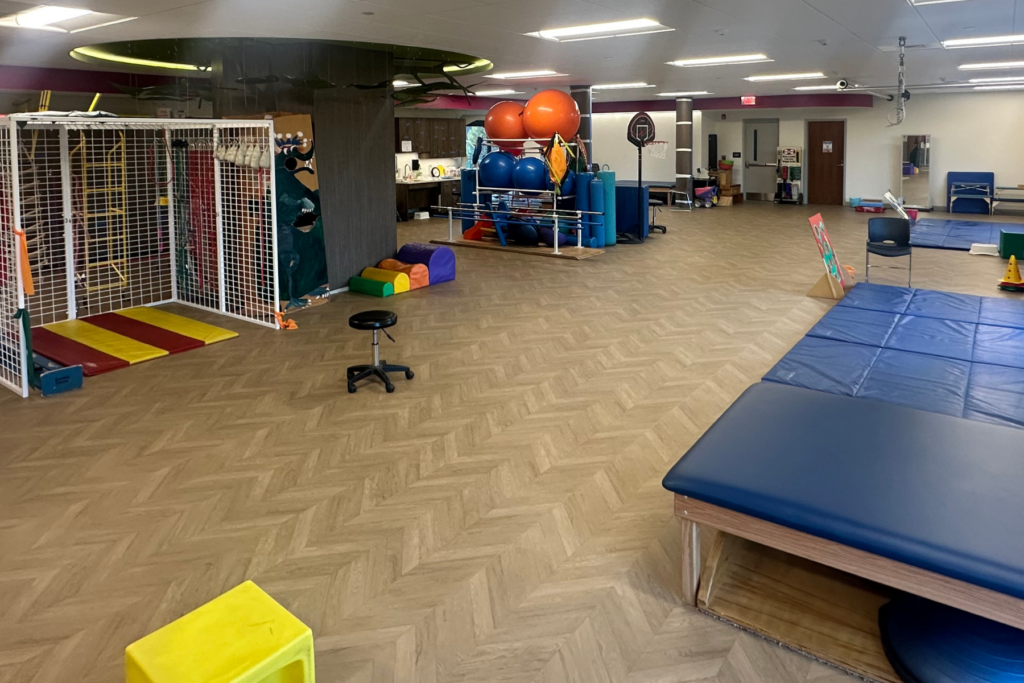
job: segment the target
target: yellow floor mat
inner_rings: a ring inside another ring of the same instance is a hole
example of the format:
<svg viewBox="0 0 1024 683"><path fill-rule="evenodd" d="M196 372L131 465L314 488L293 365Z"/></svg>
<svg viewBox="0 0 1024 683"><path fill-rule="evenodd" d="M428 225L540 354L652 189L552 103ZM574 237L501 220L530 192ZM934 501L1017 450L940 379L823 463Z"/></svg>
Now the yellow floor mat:
<svg viewBox="0 0 1024 683"><path fill-rule="evenodd" d="M206 345L234 338L239 335L235 332L197 321L181 316L150 307L139 307L118 311L118 314L185 336L203 341Z"/></svg>
<svg viewBox="0 0 1024 683"><path fill-rule="evenodd" d="M45 329L94 349L133 364L169 355L167 351L112 332L80 320L73 320L47 325Z"/></svg>

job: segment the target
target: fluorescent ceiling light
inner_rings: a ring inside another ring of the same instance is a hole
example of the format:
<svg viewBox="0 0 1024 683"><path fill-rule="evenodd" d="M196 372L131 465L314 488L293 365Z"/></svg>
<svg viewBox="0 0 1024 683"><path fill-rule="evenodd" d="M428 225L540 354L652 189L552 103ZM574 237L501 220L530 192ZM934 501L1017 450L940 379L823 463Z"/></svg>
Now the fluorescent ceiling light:
<svg viewBox="0 0 1024 683"><path fill-rule="evenodd" d="M667 27L652 19L646 18L635 19L542 30L524 34L531 37L535 37L558 42L571 42L577 40L597 39L673 31L673 28Z"/></svg>
<svg viewBox="0 0 1024 683"><path fill-rule="evenodd" d="M97 60L142 67L161 69L193 71L208 71L203 67L195 64L177 63L131 57L110 52L94 47L84 46L71 51L71 56L77 59L81 57L89 58L80 61Z"/></svg>
<svg viewBox="0 0 1024 683"><path fill-rule="evenodd" d="M634 82L632 83L604 84L592 85L592 90L612 90L629 89L650 88L657 87L654 85L650 85L644 82Z"/></svg>
<svg viewBox="0 0 1024 683"><path fill-rule="evenodd" d="M504 95L523 94L525 93L512 89L498 89L494 90L485 90L475 91L473 94L477 96L497 96Z"/></svg>
<svg viewBox="0 0 1024 683"><path fill-rule="evenodd" d="M681 67L698 67L719 65L742 64L765 62L772 62L775 60L769 59L765 54L754 54L698 58L692 58L677 60L667 63L670 65Z"/></svg>
<svg viewBox="0 0 1024 683"><path fill-rule="evenodd" d="M955 2L960 2L965 0L908 0L909 4L913 6L922 6L938 4L943 4Z"/></svg>
<svg viewBox="0 0 1024 683"><path fill-rule="evenodd" d="M567 75L550 70L533 70L535 71L511 72L487 74L485 75L490 78L509 80L563 76Z"/></svg>
<svg viewBox="0 0 1024 683"><path fill-rule="evenodd" d="M1024 34L1012 35L968 38L954 39L942 41L943 47L948 49L990 46L999 46L1024 44Z"/></svg>
<svg viewBox="0 0 1024 683"><path fill-rule="evenodd" d="M394 80L392 84L395 87L405 87L410 85L410 83L406 81L402 80Z"/></svg>
<svg viewBox="0 0 1024 683"><path fill-rule="evenodd" d="M74 33L133 20L137 17L126 17L112 14L96 12L86 9L43 5L0 18L0 26L66 33Z"/></svg>
<svg viewBox="0 0 1024 683"><path fill-rule="evenodd" d="M969 83L974 84L983 84L987 83L991 84L996 83L1001 83L1024 82L1024 76L1015 76L1017 77L991 78L977 78L969 79Z"/></svg>
<svg viewBox="0 0 1024 683"><path fill-rule="evenodd" d="M987 91L1010 90L1017 90L1024 89L1024 83L1020 84L1012 84L998 85L978 86L974 87L974 90L979 91Z"/></svg>
<svg viewBox="0 0 1024 683"><path fill-rule="evenodd" d="M839 88L833 84L828 85L802 86L793 88L793 90L798 91L839 91Z"/></svg>
<svg viewBox="0 0 1024 683"><path fill-rule="evenodd" d="M806 80L827 78L825 74L821 72L809 72L807 73L802 73L780 74L752 76L744 78L744 80L754 82L778 81L793 80Z"/></svg>
<svg viewBox="0 0 1024 683"><path fill-rule="evenodd" d="M92 10L43 5L17 14L13 17L18 26L24 28L47 28L54 24L91 14Z"/></svg>
<svg viewBox="0 0 1024 683"><path fill-rule="evenodd" d="M712 94L707 91L681 91L679 92L667 92L658 94L659 97L676 97L678 98L707 95Z"/></svg>
<svg viewBox="0 0 1024 683"><path fill-rule="evenodd" d="M1004 62L972 63L966 64L962 64L957 68L960 70L990 70L1001 69L1024 68L1024 61L1008 61Z"/></svg>

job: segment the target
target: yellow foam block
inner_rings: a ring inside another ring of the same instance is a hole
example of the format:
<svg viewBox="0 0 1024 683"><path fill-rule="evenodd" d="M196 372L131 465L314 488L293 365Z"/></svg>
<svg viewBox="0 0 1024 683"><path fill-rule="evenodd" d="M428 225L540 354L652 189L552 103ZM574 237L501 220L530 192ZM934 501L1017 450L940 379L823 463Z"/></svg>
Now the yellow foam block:
<svg viewBox="0 0 1024 683"><path fill-rule="evenodd" d="M47 330L132 364L150 360L168 355L167 351L135 340L130 338L104 329L80 320L72 320L44 326Z"/></svg>
<svg viewBox="0 0 1024 683"><path fill-rule="evenodd" d="M247 581L127 647L125 653L126 683L306 683L314 682L314 659L312 634L310 629L251 581Z"/></svg>
<svg viewBox="0 0 1024 683"><path fill-rule="evenodd" d="M388 282L393 285L395 294L410 291L410 281L409 277L406 273L369 267L364 269L361 274L361 277L368 279L384 282Z"/></svg>
<svg viewBox="0 0 1024 683"><path fill-rule="evenodd" d="M206 345L234 338L239 335L235 332L197 321L150 307L138 307L119 311L119 314L178 334L203 341Z"/></svg>

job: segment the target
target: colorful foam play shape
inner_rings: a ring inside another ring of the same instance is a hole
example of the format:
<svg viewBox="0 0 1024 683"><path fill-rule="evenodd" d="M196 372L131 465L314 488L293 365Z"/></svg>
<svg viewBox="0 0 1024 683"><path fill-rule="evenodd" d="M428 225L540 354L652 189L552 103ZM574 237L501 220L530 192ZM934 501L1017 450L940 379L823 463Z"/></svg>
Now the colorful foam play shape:
<svg viewBox="0 0 1024 683"><path fill-rule="evenodd" d="M524 108L522 104L510 101L502 101L490 108L485 118L484 126L487 136L501 148L516 154L522 153L523 147L523 142L503 143L502 140L522 140L526 138L526 134L522 117Z"/></svg>
<svg viewBox="0 0 1024 683"><path fill-rule="evenodd" d="M494 151L486 155L480 163L478 169L478 176L479 186L487 188L512 189L513 171L517 162L510 153L503 151Z"/></svg>
<svg viewBox="0 0 1024 683"><path fill-rule="evenodd" d="M407 292L410 290L410 278L404 272L368 267L363 270L361 274L361 278L391 283L395 294Z"/></svg>
<svg viewBox="0 0 1024 683"><path fill-rule="evenodd" d="M380 297L386 297L394 295L394 287L392 283L378 280L373 280L361 277L352 277L349 281L349 291Z"/></svg>
<svg viewBox="0 0 1024 683"><path fill-rule="evenodd" d="M518 160L515 164L512 175L512 181L514 188L522 190L543 190L547 189L548 176L544 161L536 157L525 157Z"/></svg>
<svg viewBox="0 0 1024 683"><path fill-rule="evenodd" d="M384 270L397 271L406 274L409 279L410 290L413 290L429 286L430 282L429 277L429 271L427 267L421 264L410 264L404 263L395 259L385 259L379 263L377 267Z"/></svg>
<svg viewBox="0 0 1024 683"><path fill-rule="evenodd" d="M578 131L580 123L580 112L577 104L568 93L557 90L545 90L538 93L531 98L524 109L522 117L527 136L534 139L547 141L556 133L566 140L573 138Z"/></svg>
<svg viewBox="0 0 1024 683"><path fill-rule="evenodd" d="M456 264L454 252L448 246L430 244L410 243L402 246L396 257L398 261L411 264L416 263L427 266L431 285L442 283L455 279L456 273Z"/></svg>
<svg viewBox="0 0 1024 683"><path fill-rule="evenodd" d="M311 629L294 616L251 581L247 581L128 646L125 651L125 683L213 682L252 683L271 681L278 683L314 683L314 649Z"/></svg>

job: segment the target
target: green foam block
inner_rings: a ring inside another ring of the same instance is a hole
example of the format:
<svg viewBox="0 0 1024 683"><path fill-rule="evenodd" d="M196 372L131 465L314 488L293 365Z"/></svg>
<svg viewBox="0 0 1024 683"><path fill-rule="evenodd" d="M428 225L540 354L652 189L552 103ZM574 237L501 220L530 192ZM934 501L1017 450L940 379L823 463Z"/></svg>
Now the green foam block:
<svg viewBox="0 0 1024 683"><path fill-rule="evenodd" d="M999 242L999 254L1001 258L1008 259L1011 255L1019 259L1024 258L1024 234L1005 230L1001 230Z"/></svg>
<svg viewBox="0 0 1024 683"><path fill-rule="evenodd" d="M386 297L394 295L394 288L392 283L379 281L356 276L349 279L349 291L356 292L381 297Z"/></svg>

